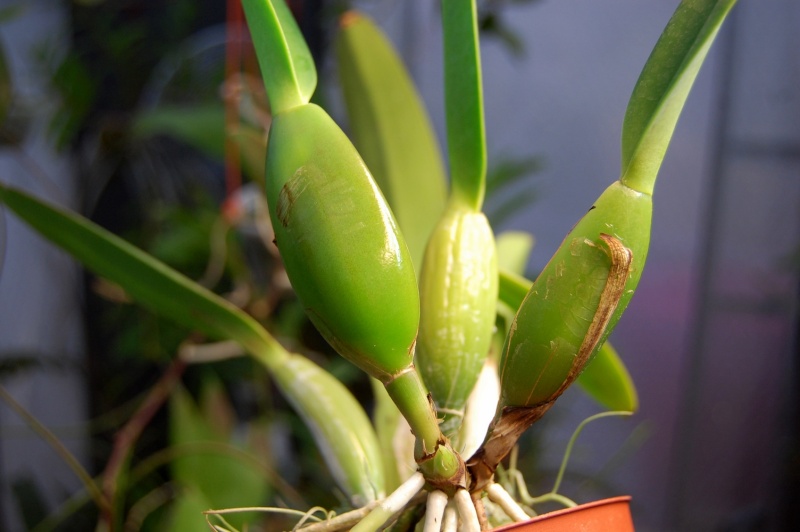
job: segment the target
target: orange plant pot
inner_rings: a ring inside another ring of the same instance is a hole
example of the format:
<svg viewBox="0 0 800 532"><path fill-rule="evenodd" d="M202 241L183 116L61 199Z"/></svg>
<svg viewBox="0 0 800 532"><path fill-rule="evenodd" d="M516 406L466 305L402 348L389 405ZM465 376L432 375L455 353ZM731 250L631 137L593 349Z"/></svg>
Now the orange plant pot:
<svg viewBox="0 0 800 532"><path fill-rule="evenodd" d="M630 496L620 496L612 498L596 501L574 507L552 512L535 517L527 521L514 523L494 529L494 532L567 532L575 531L586 532L635 532L630 511Z"/></svg>

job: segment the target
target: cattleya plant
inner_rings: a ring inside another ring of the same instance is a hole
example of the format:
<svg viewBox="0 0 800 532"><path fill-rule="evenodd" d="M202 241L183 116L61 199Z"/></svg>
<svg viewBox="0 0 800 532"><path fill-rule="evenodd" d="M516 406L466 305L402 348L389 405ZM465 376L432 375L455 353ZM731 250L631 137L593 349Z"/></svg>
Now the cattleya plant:
<svg viewBox="0 0 800 532"><path fill-rule="evenodd" d="M527 519L530 500L516 501L497 479L496 471L522 435L575 380L607 407L634 410L635 394L619 359L606 340L633 296L648 253L654 181L685 100L714 37L735 0L683 0L657 43L633 91L623 125L621 173L576 224L534 282L525 280L496 239L482 210L486 187L486 161L479 47L475 0L442 0L449 195L430 128L413 88L387 41L367 18L354 13L345 14L337 47L353 142L322 108L310 102L318 79L311 55L283 0L242 0L273 113L266 153L266 195L277 245L292 286L313 324L337 352L374 379L377 409L374 425L346 387L304 356L288 351L248 314L90 222L2 184L0 198L7 207L99 275L119 284L139 304L217 339L233 339L266 368L276 384L311 429L332 473L355 509L308 528L375 530L402 515L413 521L424 507L425 530L487 528L492 523ZM399 458L389 449L400 422L408 422L409 456ZM513 255L527 255L526 244L512 243ZM216 530L229 527L221 517ZM403 460L414 460L407 472Z"/></svg>

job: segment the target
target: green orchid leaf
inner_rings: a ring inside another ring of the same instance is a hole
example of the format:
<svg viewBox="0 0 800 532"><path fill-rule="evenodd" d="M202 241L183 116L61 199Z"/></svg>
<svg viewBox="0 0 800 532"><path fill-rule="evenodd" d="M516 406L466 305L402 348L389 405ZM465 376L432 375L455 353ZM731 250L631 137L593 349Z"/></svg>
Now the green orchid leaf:
<svg viewBox="0 0 800 532"><path fill-rule="evenodd" d="M306 102L310 101L317 84L317 72L312 55L297 23L291 11L284 0L270 0L276 13L286 41L288 46L301 98Z"/></svg>
<svg viewBox="0 0 800 532"><path fill-rule="evenodd" d="M622 183L641 192L651 194L661 164L680 114L697 74L722 23L737 0L682 0L656 44L636 84L630 99L623 124L622 137Z"/></svg>
<svg viewBox="0 0 800 532"><path fill-rule="evenodd" d="M498 260L498 267L504 270L520 275L524 275L535 240L532 234L522 231L508 231L502 233L497 236L496 241Z"/></svg>
<svg viewBox="0 0 800 532"><path fill-rule="evenodd" d="M170 399L169 422L170 445L175 449L191 448L191 452L181 453L170 463L172 478L180 485L196 490L214 508L251 507L265 504L271 487L260 471L237 453L224 453L223 448L231 447L241 452L247 452L232 444L225 428L213 425L210 418L204 415L184 388L178 387L173 391ZM237 514L233 519L238 524L246 522L253 515Z"/></svg>
<svg viewBox="0 0 800 532"><path fill-rule="evenodd" d="M350 392L334 377L301 356L289 354L252 318L220 297L208 291L121 239L80 216L47 204L21 191L0 185L0 200L41 234L74 256L95 273L120 285L138 303L163 316L221 339L234 339L266 366L282 392L314 434L315 440L338 482L357 506L385 496L383 468L377 439L367 416Z"/></svg>
<svg viewBox="0 0 800 532"><path fill-rule="evenodd" d="M595 356L584 369L577 381L581 387L589 396L609 410L634 412L638 410L639 404L637 392L630 374L617 352L609 342L605 342L599 349Z"/></svg>
<svg viewBox="0 0 800 532"><path fill-rule="evenodd" d="M475 210L481 210L485 193L486 181L486 149L480 55L477 20L476 0L443 0L441 4L444 42L445 104L448 148L451 176L452 195Z"/></svg>
<svg viewBox="0 0 800 532"><path fill-rule="evenodd" d="M131 125L131 132L134 138L145 138L156 135L167 135L197 149L203 153L217 160L222 160L224 156L225 128L224 115L224 109L220 103L200 106L166 106L144 111L135 116Z"/></svg>
<svg viewBox="0 0 800 532"><path fill-rule="evenodd" d="M214 294L125 241L75 213L53 206L19 190L0 185L0 201L42 235L72 255L94 273L121 286L132 299L155 313L193 329L201 331L216 339L234 339L269 368L273 368L288 356L285 350L250 316L224 299Z"/></svg>
<svg viewBox="0 0 800 532"><path fill-rule="evenodd" d="M638 394L629 373L622 360L609 342L605 342L575 382L596 402L610 410L618 410L635 411L638 407ZM499 300L515 310L520 306L532 285L531 281L519 275L501 269L499 279Z"/></svg>
<svg viewBox="0 0 800 532"><path fill-rule="evenodd" d="M207 500L197 488L189 486L181 486L178 493L170 505L169 513L166 517L166 526L160 529L165 530L183 531L200 530L208 529L208 525L203 512L215 506Z"/></svg>
<svg viewBox="0 0 800 532"><path fill-rule="evenodd" d="M443 210L446 199L446 178L444 166L430 119L405 67L387 38L369 17L350 11L342 17L336 45L341 83L348 113L350 131L353 142L389 203L407 243L416 270L420 271L426 243Z"/></svg>
<svg viewBox="0 0 800 532"><path fill-rule="evenodd" d="M316 72L307 47L293 18L283 0L243 0L242 3L249 28L273 113L278 113L308 102L316 84Z"/></svg>
<svg viewBox="0 0 800 532"><path fill-rule="evenodd" d="M500 301L516 311L522 303L532 285L532 281L514 272L504 268L500 268L499 271L498 297Z"/></svg>

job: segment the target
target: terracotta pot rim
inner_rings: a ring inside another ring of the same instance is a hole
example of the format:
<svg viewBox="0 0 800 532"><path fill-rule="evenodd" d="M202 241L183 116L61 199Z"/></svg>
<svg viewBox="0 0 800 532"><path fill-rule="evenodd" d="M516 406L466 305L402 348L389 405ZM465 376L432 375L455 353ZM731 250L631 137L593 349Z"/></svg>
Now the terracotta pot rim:
<svg viewBox="0 0 800 532"><path fill-rule="evenodd" d="M523 523L536 523L559 517L564 514L571 513L579 510L620 503L628 503L633 498L629 495L622 495L593 501L576 506L553 511L533 517L526 521L512 523L493 529L494 532L501 532L511 527L518 526Z"/></svg>

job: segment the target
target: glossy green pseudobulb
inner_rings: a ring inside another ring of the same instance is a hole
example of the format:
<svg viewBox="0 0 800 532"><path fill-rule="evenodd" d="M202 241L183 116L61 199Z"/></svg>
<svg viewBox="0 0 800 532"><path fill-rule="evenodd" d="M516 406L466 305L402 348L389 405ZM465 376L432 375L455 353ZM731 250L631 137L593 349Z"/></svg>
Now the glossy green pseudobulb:
<svg viewBox="0 0 800 532"><path fill-rule="evenodd" d="M489 483L497 466L513 447L521 434L544 414L567 387L575 380L615 326L637 286L648 251L652 210L652 196L631 189L617 181L604 191L586 215L577 223L537 278L518 310L505 341L499 367L501 392L496 414L483 445L467 463L471 474L471 491L480 491Z"/></svg>
<svg viewBox="0 0 800 532"><path fill-rule="evenodd" d="M314 325L340 354L371 375L385 383L411 364L419 320L419 299L415 276L408 251L390 210L366 167L350 141L323 109L307 103L274 116L269 138L266 168L267 197L278 246L291 282Z"/></svg>
<svg viewBox="0 0 800 532"><path fill-rule="evenodd" d="M502 387L501 407L531 407L554 400L563 390L566 378L575 379L617 323L639 281L648 251L652 210L652 196L627 188L618 181L605 190L592 207L569 234L534 283L518 311L505 343L500 365ZM624 288L610 301L601 303L601 296L610 280L611 251L600 235L608 235L631 252L630 267L625 270ZM596 338L586 338L597 323L598 311L610 310L610 315ZM576 358L582 347L590 348L582 361ZM609 304L614 305L613 309L599 309ZM576 360L582 365L575 368Z"/></svg>
<svg viewBox="0 0 800 532"><path fill-rule="evenodd" d="M420 280L421 320L417 349L416 364L433 397L439 417L443 418L442 433L452 438L461 424L465 404L487 357L495 323L497 295L497 260L493 233L484 214L453 202L434 231L427 247Z"/></svg>

